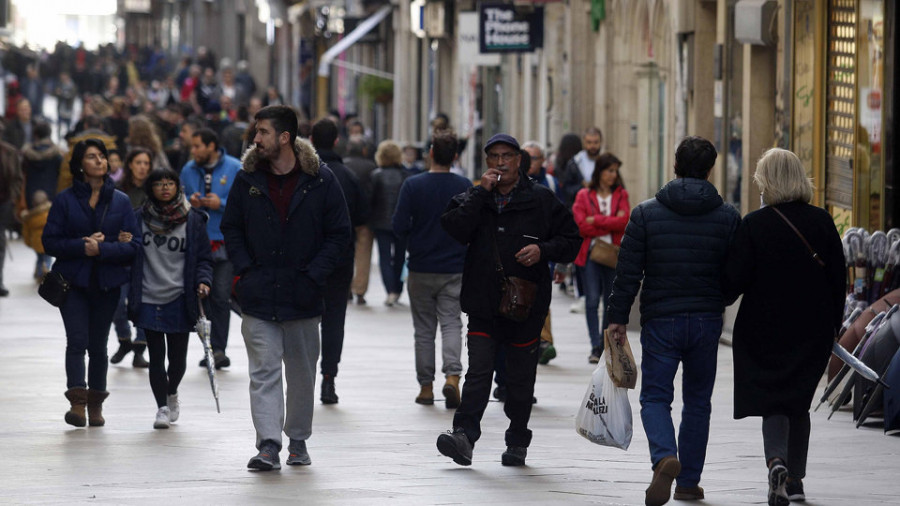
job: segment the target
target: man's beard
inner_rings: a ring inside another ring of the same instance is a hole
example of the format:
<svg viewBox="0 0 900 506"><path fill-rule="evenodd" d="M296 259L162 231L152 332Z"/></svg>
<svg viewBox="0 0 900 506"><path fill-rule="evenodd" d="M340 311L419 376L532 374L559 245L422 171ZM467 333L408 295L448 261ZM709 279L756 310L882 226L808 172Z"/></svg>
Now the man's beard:
<svg viewBox="0 0 900 506"><path fill-rule="evenodd" d="M257 144L257 150L262 158L266 160L273 161L277 159L280 151L277 147L268 148L262 145Z"/></svg>
<svg viewBox="0 0 900 506"><path fill-rule="evenodd" d="M587 150L587 153L590 158L595 158L600 154L600 150L598 147L597 149L591 150Z"/></svg>

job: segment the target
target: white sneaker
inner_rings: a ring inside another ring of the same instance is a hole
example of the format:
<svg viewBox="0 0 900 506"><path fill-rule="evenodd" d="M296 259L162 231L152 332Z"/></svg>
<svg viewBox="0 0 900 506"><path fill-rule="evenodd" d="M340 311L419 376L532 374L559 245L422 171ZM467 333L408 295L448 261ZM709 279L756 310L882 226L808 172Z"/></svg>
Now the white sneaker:
<svg viewBox="0 0 900 506"><path fill-rule="evenodd" d="M389 293L385 302L385 305L390 307L393 306L398 303L399 297L400 299L400 294L396 293Z"/></svg>
<svg viewBox="0 0 900 506"><path fill-rule="evenodd" d="M581 296L574 302L570 308L570 313L581 314L585 313L585 297Z"/></svg>
<svg viewBox="0 0 900 506"><path fill-rule="evenodd" d="M169 412L169 422L175 422L178 420L180 412L180 404L178 398L178 393L167 396L167 405Z"/></svg>
<svg viewBox="0 0 900 506"><path fill-rule="evenodd" d="M170 427L169 408L165 406L158 409L153 427L156 429L166 429Z"/></svg>

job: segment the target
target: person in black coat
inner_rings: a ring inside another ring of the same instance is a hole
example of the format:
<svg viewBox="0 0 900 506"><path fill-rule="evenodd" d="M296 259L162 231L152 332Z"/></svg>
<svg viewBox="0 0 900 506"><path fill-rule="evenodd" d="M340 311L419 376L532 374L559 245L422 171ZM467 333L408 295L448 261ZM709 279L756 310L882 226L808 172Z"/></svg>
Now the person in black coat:
<svg viewBox="0 0 900 506"><path fill-rule="evenodd" d="M611 338L621 343L625 340L630 310L639 287L641 291L641 420L648 439L654 473L644 499L647 506L660 506L670 499L672 481L677 480L675 499L704 499L704 491L699 485L704 464L709 432L712 394L716 373L718 343L722 329L725 298L721 288L721 275L728 248L740 221L740 214L724 201L708 179L718 155L712 143L700 137L686 137L675 152L675 179L666 184L653 199L641 203L631 213L621 245L613 288L607 311ZM683 408L677 441L671 414L675 376L680 362L683 370Z"/></svg>
<svg viewBox="0 0 900 506"><path fill-rule="evenodd" d="M380 271L387 295L385 305L392 306L398 302L403 289L402 272L405 259L406 244L393 232L392 218L396 208L402 184L410 174L402 167L402 152L400 146L392 140L385 140L380 143L374 157L378 167L371 175L370 212L371 210L369 223L374 232L378 247Z"/></svg>
<svg viewBox="0 0 900 506"><path fill-rule="evenodd" d="M321 324L322 358L321 364L322 382L320 399L325 404L334 404L338 402L334 380L337 374L343 346L345 318L349 292L354 270L355 245L342 251L337 265L328 277L323 291L324 307ZM319 121L313 126L310 139L320 158L331 170L337 178L347 203L351 224L354 230L365 224L367 212L359 181L355 174L342 163L342 159L333 149L338 139L338 126L330 119L326 118Z"/></svg>
<svg viewBox="0 0 900 506"><path fill-rule="evenodd" d="M473 447L481 435L481 420L489 398L495 358L501 347L505 350L507 397L504 410L510 421L505 437L507 448L501 459L502 465L523 466L533 434L527 426L531 413L541 330L548 311L551 297L551 277L548 262L571 262L577 254L582 241L572 215L548 188L534 183L520 170L521 152L517 141L507 134L497 134L488 140L484 148L488 169L481 178L481 184L453 197L441 219L441 225L453 239L468 246L463 270L460 306L468 315L467 343L469 363L460 403L453 420L453 431L440 435L437 441L438 450L461 465L471 465ZM529 281L537 285L534 301L524 321L515 321L500 313L503 275ZM498 262L502 265L504 274L498 273Z"/></svg>
<svg viewBox="0 0 900 506"><path fill-rule="evenodd" d="M833 341L841 323L846 291L845 261L840 237L830 213L808 203L813 195L813 188L798 157L789 151L773 147L758 162L754 180L760 189L764 207L744 217L731 247L724 274L724 286L730 303L743 294L733 333L734 379L734 417L761 416L766 461L769 468L769 504L787 505L789 497L799 499L803 496L802 479L805 475L810 429L809 407L830 355Z"/></svg>

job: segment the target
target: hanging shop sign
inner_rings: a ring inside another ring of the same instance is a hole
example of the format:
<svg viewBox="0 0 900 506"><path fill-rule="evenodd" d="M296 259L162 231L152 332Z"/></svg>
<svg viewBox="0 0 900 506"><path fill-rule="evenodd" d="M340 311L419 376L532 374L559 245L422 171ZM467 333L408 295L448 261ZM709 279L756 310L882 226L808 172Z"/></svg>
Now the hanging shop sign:
<svg viewBox="0 0 900 506"><path fill-rule="evenodd" d="M479 3L479 24L480 28L479 43L481 53L519 53L532 52L536 49L543 47L544 21L544 7L538 7L526 12L517 12L514 6L509 4L489 3Z"/></svg>

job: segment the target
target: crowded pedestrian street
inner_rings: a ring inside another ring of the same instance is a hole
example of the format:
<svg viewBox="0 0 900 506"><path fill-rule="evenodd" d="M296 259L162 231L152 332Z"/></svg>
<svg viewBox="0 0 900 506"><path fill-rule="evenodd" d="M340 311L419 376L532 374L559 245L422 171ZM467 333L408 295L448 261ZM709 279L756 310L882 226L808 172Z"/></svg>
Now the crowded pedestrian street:
<svg viewBox="0 0 900 506"><path fill-rule="evenodd" d="M491 401L483 417L483 437L476 446L471 467L459 467L437 452L434 438L450 428L453 411L445 408L439 393L432 407L413 403L417 390L413 357L413 332L406 293L394 307L383 306L384 292L374 267L367 305L349 304L343 358L336 382L341 401L327 406L316 400L312 437L307 441L312 465L265 473L247 471L246 461L255 451L248 388L248 364L238 316L231 315L231 366L217 371L222 412L217 414L205 368L196 367L202 353L196 334L191 334L187 373L181 385L181 418L167 430L153 430L153 416L156 410L145 369L131 368L130 359L109 367L105 427L74 428L63 422L65 333L59 311L39 298L32 275L34 256L20 240L12 240L5 268L5 282L11 293L0 301L0 385L0 444L2 448L0 498L1 504L331 504L360 505L491 504L576 504L643 505L650 467L646 436L641 428L637 390L629 391L634 420L634 436L628 451L594 445L575 432L574 419L594 366L588 363L583 315L568 313L573 299L555 288L551 307L557 359L539 366L531 424L534 434L526 467L500 466L506 420L501 402ZM806 490L807 504L818 506L897 505L900 438L883 434L880 426L855 429L849 411L840 410L828 421L825 409L813 413ZM732 420L733 370L730 346L720 343L707 459L701 482L709 505L765 504L766 472L758 418ZM641 352L638 332L630 327L628 337L638 360ZM680 379L676 377L675 423L680 419ZM115 335L110 335L110 355L115 349Z"/></svg>

